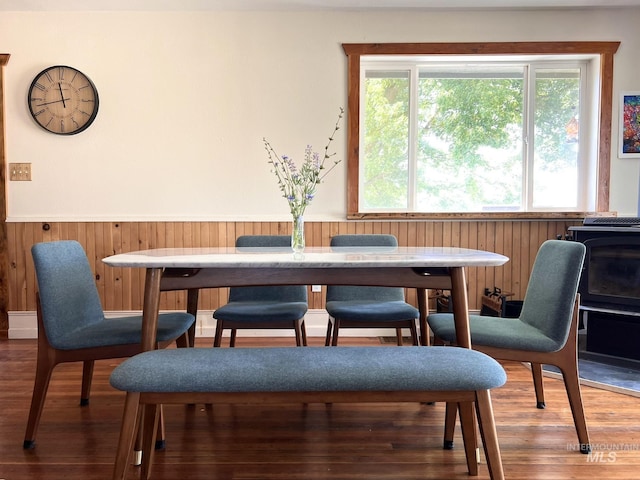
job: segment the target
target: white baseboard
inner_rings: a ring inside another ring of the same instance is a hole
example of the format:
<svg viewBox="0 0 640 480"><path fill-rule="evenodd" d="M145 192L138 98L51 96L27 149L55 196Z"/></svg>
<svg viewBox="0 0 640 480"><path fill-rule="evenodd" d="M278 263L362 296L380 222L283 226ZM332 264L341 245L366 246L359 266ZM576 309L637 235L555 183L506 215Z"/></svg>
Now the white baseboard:
<svg viewBox="0 0 640 480"><path fill-rule="evenodd" d="M36 312L9 311L9 324L8 339L37 339L37 325ZM324 309L308 310L305 319L307 337L326 337L328 316ZM196 337L214 337L215 329L215 321L212 316L213 311L199 311L197 316ZM359 329L341 329L340 335L356 337L383 336L395 336L395 332L389 329ZM264 337L275 336L287 336L294 337L294 330L243 330L238 332L238 336ZM140 314L140 312L106 312L107 318ZM227 331L224 336L229 336Z"/></svg>

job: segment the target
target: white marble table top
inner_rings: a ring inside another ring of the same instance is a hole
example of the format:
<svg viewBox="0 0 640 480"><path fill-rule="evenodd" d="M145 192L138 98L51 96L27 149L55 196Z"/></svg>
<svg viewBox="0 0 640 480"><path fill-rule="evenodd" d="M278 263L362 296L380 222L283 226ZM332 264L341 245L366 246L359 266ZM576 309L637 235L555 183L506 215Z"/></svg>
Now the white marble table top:
<svg viewBox="0 0 640 480"><path fill-rule="evenodd" d="M452 247L308 247L301 253L295 253L289 248L267 248L204 247L200 248L165 248L136 251L110 256L102 259L107 265L118 267L163 268L252 268L258 267L281 268L402 267L457 267L500 266L507 262L508 258L502 255L485 251Z"/></svg>

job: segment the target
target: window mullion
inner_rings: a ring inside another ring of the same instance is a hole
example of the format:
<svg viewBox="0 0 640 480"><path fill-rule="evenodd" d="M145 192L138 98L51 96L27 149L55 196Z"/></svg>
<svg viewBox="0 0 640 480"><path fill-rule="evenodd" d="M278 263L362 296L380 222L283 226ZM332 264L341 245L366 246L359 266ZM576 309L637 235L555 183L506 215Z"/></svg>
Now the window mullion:
<svg viewBox="0 0 640 480"><path fill-rule="evenodd" d="M528 65L525 68L525 73L523 77L525 82L524 87L525 102L524 103L524 120L523 124L524 128L523 157L523 193L522 205L525 211L532 211L533 205L534 163L535 141L535 100L536 96L535 69Z"/></svg>
<svg viewBox="0 0 640 480"><path fill-rule="evenodd" d="M410 70L409 118L408 145L408 169L407 173L408 191L407 206L410 211L416 211L417 207L417 167L418 145L418 107L419 69L414 65Z"/></svg>

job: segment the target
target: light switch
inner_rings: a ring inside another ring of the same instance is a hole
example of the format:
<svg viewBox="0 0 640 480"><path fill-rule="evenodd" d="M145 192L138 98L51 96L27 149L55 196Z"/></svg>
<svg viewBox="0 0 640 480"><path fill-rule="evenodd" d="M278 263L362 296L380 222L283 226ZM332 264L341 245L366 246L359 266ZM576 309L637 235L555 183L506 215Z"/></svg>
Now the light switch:
<svg viewBox="0 0 640 480"><path fill-rule="evenodd" d="M31 163L9 163L9 179L12 181L31 181Z"/></svg>

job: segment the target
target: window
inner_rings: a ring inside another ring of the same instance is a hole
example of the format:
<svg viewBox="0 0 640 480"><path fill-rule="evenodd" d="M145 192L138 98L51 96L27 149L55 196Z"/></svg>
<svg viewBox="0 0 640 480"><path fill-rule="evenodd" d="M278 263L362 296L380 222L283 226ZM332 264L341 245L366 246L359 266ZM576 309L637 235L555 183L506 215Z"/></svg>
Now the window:
<svg viewBox="0 0 640 480"><path fill-rule="evenodd" d="M577 49L575 44L500 44L437 44L344 45L349 59L349 126L348 209L350 218L398 216L461 215L506 215L600 211L608 209L608 190L599 189L598 185L608 185L608 166L610 151L611 81L597 77L613 62L590 42ZM612 57L619 44L607 42L606 54Z"/></svg>

